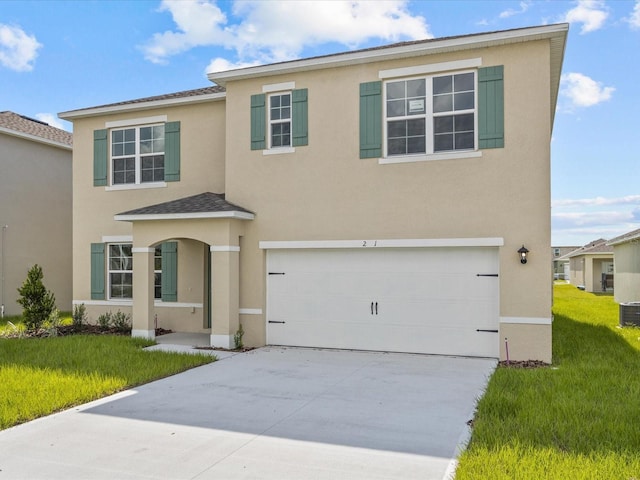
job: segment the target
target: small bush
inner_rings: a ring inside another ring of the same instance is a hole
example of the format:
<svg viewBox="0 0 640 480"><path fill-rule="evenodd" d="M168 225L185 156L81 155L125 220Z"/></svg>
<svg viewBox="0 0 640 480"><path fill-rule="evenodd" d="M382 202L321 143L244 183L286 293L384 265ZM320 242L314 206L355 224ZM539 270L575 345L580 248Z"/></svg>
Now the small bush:
<svg viewBox="0 0 640 480"><path fill-rule="evenodd" d="M83 302L83 304L78 304L74 305L72 316L72 324L75 330L80 330L84 324L86 324L88 319L85 306Z"/></svg>
<svg viewBox="0 0 640 480"><path fill-rule="evenodd" d="M99 315L97 321L99 327L106 330L107 329L111 326L112 322L112 314L109 310L108 312Z"/></svg>
<svg viewBox="0 0 640 480"><path fill-rule="evenodd" d="M41 267L36 264L29 271L22 287L18 288L18 292L21 296L16 300L23 308L23 316L26 328L29 330L38 330L49 317L55 308L55 296L43 285L43 272Z"/></svg>
<svg viewBox="0 0 640 480"><path fill-rule="evenodd" d="M129 314L126 314L118 310L112 317L111 321L114 328L120 332L124 332L130 330L131 326L131 318Z"/></svg>
<svg viewBox="0 0 640 480"><path fill-rule="evenodd" d="M240 349L243 348L243 338L244 332L242 324L240 324L238 329L233 338L234 338L234 344L236 349Z"/></svg>

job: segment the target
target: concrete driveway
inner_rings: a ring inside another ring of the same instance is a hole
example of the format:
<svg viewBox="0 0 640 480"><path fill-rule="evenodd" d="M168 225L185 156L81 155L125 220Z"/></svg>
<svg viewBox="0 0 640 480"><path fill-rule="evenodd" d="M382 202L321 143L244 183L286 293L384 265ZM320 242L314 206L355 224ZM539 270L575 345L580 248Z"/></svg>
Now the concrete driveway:
<svg viewBox="0 0 640 480"><path fill-rule="evenodd" d="M267 347L231 356L214 363L63 412L0 432L0 480L16 479L369 479L442 479L450 475L459 444L468 437L467 421L472 418L474 406L496 364L496 360L418 355Z"/></svg>

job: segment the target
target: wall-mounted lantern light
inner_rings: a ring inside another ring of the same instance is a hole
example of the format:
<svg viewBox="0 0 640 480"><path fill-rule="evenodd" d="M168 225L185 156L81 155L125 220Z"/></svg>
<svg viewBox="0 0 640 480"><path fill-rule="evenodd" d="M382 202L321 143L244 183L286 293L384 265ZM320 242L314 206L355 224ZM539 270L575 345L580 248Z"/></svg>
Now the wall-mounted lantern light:
<svg viewBox="0 0 640 480"><path fill-rule="evenodd" d="M516 252L518 253L520 258L520 262L523 264L526 264L527 262L527 255L529 252L529 251L523 244L522 247Z"/></svg>

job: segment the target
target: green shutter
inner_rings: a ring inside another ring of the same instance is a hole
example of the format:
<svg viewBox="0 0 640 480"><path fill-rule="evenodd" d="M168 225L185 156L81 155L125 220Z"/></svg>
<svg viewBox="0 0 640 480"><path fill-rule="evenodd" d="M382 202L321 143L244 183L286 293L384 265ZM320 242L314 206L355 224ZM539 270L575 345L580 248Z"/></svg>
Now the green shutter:
<svg viewBox="0 0 640 480"><path fill-rule="evenodd" d="M105 244L101 243L91 243L91 300L105 300Z"/></svg>
<svg viewBox="0 0 640 480"><path fill-rule="evenodd" d="M108 131L105 129L94 131L94 177L93 182L94 186L107 186L108 156Z"/></svg>
<svg viewBox="0 0 640 480"><path fill-rule="evenodd" d="M165 166L164 179L168 182L180 180L180 152L181 148L180 143L180 121L165 122Z"/></svg>
<svg viewBox="0 0 640 480"><path fill-rule="evenodd" d="M292 121L293 125L292 140L292 147L308 145L308 90L306 89L292 90Z"/></svg>
<svg viewBox="0 0 640 480"><path fill-rule="evenodd" d="M382 81L376 81L360 84L360 158L374 158L382 156Z"/></svg>
<svg viewBox="0 0 640 480"><path fill-rule="evenodd" d="M164 242L162 245L162 260L161 297L163 302L177 302L177 242Z"/></svg>
<svg viewBox="0 0 640 480"><path fill-rule="evenodd" d="M265 94L251 95L251 150L261 150L266 148L266 143L265 139L266 135L266 112L265 101L266 97Z"/></svg>
<svg viewBox="0 0 640 480"><path fill-rule="evenodd" d="M503 66L495 66L493 67L480 68L478 71L478 114L479 136L479 149L494 148L504 148L504 91Z"/></svg>

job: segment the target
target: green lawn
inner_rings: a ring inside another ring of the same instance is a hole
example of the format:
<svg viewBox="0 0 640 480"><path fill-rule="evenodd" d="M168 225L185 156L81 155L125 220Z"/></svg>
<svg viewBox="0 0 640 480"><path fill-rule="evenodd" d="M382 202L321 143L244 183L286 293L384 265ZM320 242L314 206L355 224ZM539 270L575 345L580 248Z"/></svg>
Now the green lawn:
<svg viewBox="0 0 640 480"><path fill-rule="evenodd" d="M0 430L17 424L114 393L118 391L177 373L213 361L212 356L143 351L143 347L154 343L146 340L114 335L75 335L62 337L9 339L0 337Z"/></svg>
<svg viewBox="0 0 640 480"><path fill-rule="evenodd" d="M469 449L461 456L456 476L456 480L473 479L640 479L640 328L618 328L618 306L611 295L598 295L581 291L570 285L554 285L553 366L539 369L520 369L499 367L491 378L486 393L479 402Z"/></svg>

